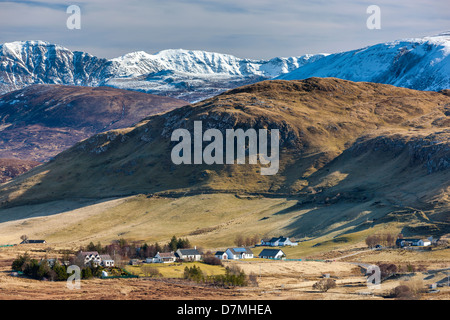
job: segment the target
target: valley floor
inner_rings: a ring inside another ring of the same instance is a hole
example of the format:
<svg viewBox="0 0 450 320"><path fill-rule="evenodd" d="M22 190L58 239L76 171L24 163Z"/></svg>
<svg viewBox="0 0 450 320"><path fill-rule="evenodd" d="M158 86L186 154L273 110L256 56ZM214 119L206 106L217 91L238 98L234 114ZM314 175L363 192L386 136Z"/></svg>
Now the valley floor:
<svg viewBox="0 0 450 320"><path fill-rule="evenodd" d="M381 288L371 291L367 286L366 280L359 266L360 262L352 262L332 261L328 262L310 261L271 261L259 259L236 261L227 261L224 265L236 265L244 270L248 274L254 274L257 278L258 285L254 286L230 288L220 288L199 284L176 278L101 279L82 280L80 289L69 290L66 286L66 282L39 281L11 275L11 264L16 255L23 252L23 248L17 247L0 249L0 300L200 300L329 300L378 300L385 299L386 294L399 284L414 283L424 287L439 280L445 279L447 274L450 270L439 270L435 272L419 272L404 275L397 278L383 282ZM320 292L312 288L313 284L323 278L324 274L328 274L330 278L336 280L337 287L331 289L327 292ZM423 293L420 298L424 300L450 300L450 287L439 287L439 293ZM450 266L449 249L446 249L445 255L447 259L436 261L420 261L420 255L415 255L416 263L425 263L428 267L428 271L445 266ZM31 254L35 257L44 257L48 253L43 250L32 250ZM361 259L367 264L372 253L364 252ZM386 251L385 257L393 255ZM378 258L376 252L374 259Z"/></svg>

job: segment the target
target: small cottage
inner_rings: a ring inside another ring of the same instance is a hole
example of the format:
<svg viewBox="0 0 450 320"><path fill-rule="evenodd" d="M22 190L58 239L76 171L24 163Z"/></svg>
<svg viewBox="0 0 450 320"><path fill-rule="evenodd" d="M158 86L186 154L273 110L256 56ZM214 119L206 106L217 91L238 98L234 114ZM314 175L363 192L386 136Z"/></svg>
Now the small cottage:
<svg viewBox="0 0 450 320"><path fill-rule="evenodd" d="M280 259L286 256L286 254L280 249L263 249L259 255L258 256L259 258L268 259Z"/></svg>
<svg viewBox="0 0 450 320"><path fill-rule="evenodd" d="M215 253L215 257L220 259L223 260L228 259L228 256L225 251L218 251Z"/></svg>
<svg viewBox="0 0 450 320"><path fill-rule="evenodd" d="M153 260L156 263L168 263L175 262L177 258L176 257L174 253L175 252L170 252L162 253L158 252L155 256Z"/></svg>
<svg viewBox="0 0 450 320"><path fill-rule="evenodd" d="M237 248L228 248L225 252L227 256L227 259L233 259L231 260L242 259L250 259L254 257L254 255L250 248L244 247L239 247Z"/></svg>
<svg viewBox="0 0 450 320"><path fill-rule="evenodd" d="M282 237L274 237L270 239L262 239L261 241L261 245L264 246L273 246L271 247L280 246L296 246L299 244L296 242L291 241L288 237L284 237L280 236Z"/></svg>
<svg viewBox="0 0 450 320"><path fill-rule="evenodd" d="M107 255L100 255L101 261L101 266L106 267L114 267L115 264L113 258L112 260L111 256L106 254Z"/></svg>
<svg viewBox="0 0 450 320"><path fill-rule="evenodd" d="M96 251L92 251L88 252L80 252L78 255L78 256L84 263L84 265L92 265L97 266L101 264L101 259L99 253Z"/></svg>
<svg viewBox="0 0 450 320"><path fill-rule="evenodd" d="M202 258L202 256L200 252L195 248L193 249L179 249L175 252L175 256L181 260L186 261L200 261Z"/></svg>
<svg viewBox="0 0 450 320"><path fill-rule="evenodd" d="M44 240L32 240L27 239L23 240L20 244L44 244L47 242Z"/></svg>
<svg viewBox="0 0 450 320"><path fill-rule="evenodd" d="M416 238L414 239L397 239L396 244L398 247L417 246L427 246L431 245L431 241L430 241L427 239L423 240L423 239Z"/></svg>

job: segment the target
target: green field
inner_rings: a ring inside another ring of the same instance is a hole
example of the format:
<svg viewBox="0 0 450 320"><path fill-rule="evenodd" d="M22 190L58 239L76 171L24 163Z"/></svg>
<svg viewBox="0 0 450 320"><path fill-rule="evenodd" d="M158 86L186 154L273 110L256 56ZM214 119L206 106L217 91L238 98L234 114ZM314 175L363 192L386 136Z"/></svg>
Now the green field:
<svg viewBox="0 0 450 320"><path fill-rule="evenodd" d="M155 268L161 273L162 277L167 278L183 278L185 266L186 267L198 266L207 276L220 275L225 274L225 267L222 266L210 265L200 262L185 262L183 263L165 263L145 264L142 266L128 266L127 265L126 270L134 275L145 276L144 272L142 271L142 267L145 266L150 266Z"/></svg>

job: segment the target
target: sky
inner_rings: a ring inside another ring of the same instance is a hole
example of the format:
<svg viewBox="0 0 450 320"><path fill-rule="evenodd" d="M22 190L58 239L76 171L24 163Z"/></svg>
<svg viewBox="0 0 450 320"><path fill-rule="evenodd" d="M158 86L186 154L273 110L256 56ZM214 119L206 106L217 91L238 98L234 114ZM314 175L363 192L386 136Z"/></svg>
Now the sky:
<svg viewBox="0 0 450 320"><path fill-rule="evenodd" d="M0 43L24 40L41 40L61 45L73 51L83 51L104 58L114 58L136 50L152 53L167 49L201 50L231 54L240 58L267 59L279 56L286 57L306 54L342 52L384 42L406 38L414 38L437 34L444 31L450 31L450 0L342 0L133 0L87 0L73 1L51 0L0 0ZM371 15L366 12L369 5L377 5L380 9L380 29L368 29L366 22ZM80 9L80 29L67 29L67 21L72 14L65 12L70 5L77 5Z"/></svg>

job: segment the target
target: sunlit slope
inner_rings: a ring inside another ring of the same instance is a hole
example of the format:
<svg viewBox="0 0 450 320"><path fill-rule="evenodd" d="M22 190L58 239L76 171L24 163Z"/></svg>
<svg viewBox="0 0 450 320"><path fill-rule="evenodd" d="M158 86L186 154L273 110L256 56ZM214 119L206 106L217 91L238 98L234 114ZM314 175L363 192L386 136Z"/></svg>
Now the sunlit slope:
<svg viewBox="0 0 450 320"><path fill-rule="evenodd" d="M235 89L205 101L147 118L134 127L99 134L83 141L59 155L52 161L0 187L0 199L2 208L43 204L47 202L86 199L98 200L113 197L125 197L137 194L156 194L174 197L213 193L247 194L293 200L292 208L276 213L277 218L289 213L289 218L275 228L266 228L269 234L280 228L287 234L298 236L316 236L353 232L392 222L407 222L411 233L443 233L448 229L450 152L449 134L450 97L442 93L418 91L371 83L357 83L331 78L326 79L313 78L300 81L267 81ZM260 165L174 165L170 156L174 143L170 141L171 133L180 127L192 131L194 121L202 121L203 129L216 128L223 132L227 129L280 129L280 169L276 175L263 177L260 173ZM201 217L194 214L189 218L193 226L206 227ZM123 210L123 223L132 223L134 218L127 218L127 211ZM224 213L232 216L237 208ZM256 226L256 216L249 222ZM209 222L208 227L219 223Z"/></svg>

